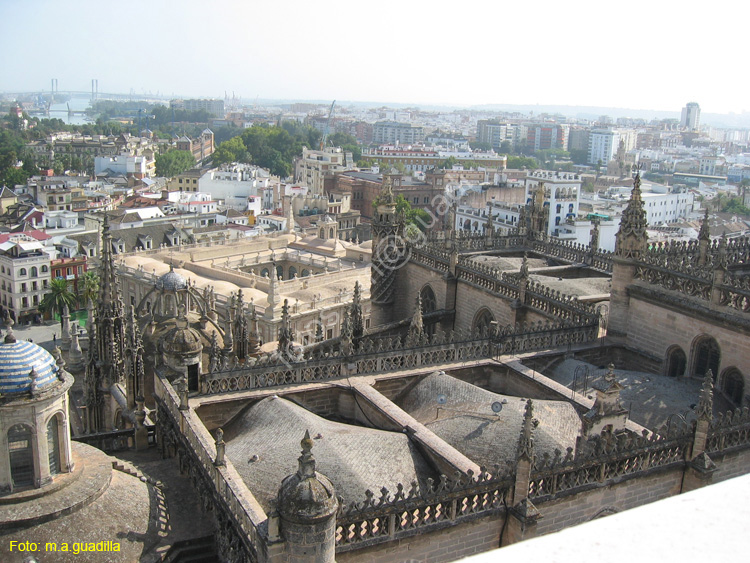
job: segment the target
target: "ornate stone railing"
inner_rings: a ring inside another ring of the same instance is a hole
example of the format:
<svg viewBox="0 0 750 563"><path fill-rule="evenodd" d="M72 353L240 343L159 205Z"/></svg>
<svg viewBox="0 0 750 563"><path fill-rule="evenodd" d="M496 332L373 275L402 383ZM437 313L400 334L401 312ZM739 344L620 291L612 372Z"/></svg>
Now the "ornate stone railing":
<svg viewBox="0 0 750 563"><path fill-rule="evenodd" d="M436 247L427 245L420 247L411 248L409 259L414 262L444 273L450 273L450 254L446 251Z"/></svg>
<svg viewBox="0 0 750 563"><path fill-rule="evenodd" d="M449 525L453 525L505 510L508 493L512 490L513 480L506 474L501 474L498 469L494 476L484 471L479 475L464 477L457 475L451 482L443 475L437 483L428 478L426 488L421 489L414 481L407 492L400 483L393 495L384 486L377 495L368 490L365 494L365 500L360 503L353 502L346 506L342 506L336 522L336 552L340 553L431 531Z"/></svg>
<svg viewBox="0 0 750 563"><path fill-rule="evenodd" d="M524 291L520 285L524 282L517 273L510 274L474 261L471 257L460 257L457 273L458 278L473 285L487 290L495 295L509 299L520 299L522 291L524 295L524 304L557 319L579 322L593 319L597 316L594 306L586 303L579 302L576 297L566 295L535 282L529 282Z"/></svg>
<svg viewBox="0 0 750 563"><path fill-rule="evenodd" d="M639 436L633 433L616 436L609 435L595 436L574 456L570 447L564 457L558 449L553 457L546 455L540 459L536 459L529 483L529 498L536 499L553 496L559 493L593 485L598 485L657 467L663 467L676 463L683 463L692 439L692 433L683 432L676 436L665 437L655 433Z"/></svg>
<svg viewBox="0 0 750 563"><path fill-rule="evenodd" d="M585 264L591 268L604 273L612 273L612 261L613 253L607 251L597 250L593 250L587 245L552 238L548 238L544 240L536 240L531 243L531 248L536 252L545 256L559 259L578 264Z"/></svg>
<svg viewBox="0 0 750 563"><path fill-rule="evenodd" d="M598 319L589 319L584 322L538 323L503 328L495 336L488 333L438 332L431 337L424 334L417 344L408 343L406 338L366 338L349 354L342 352L341 338L335 345L317 347L312 358L295 361L284 361L277 355L263 356L251 365L217 366L216 370L202 376L201 394L213 394L271 387L290 384L330 380L346 376L373 374L488 358L502 355L554 348L595 341L598 336Z"/></svg>
<svg viewBox="0 0 750 563"><path fill-rule="evenodd" d="M217 544L221 553L234 555L233 561L264 561L268 558L257 550L264 550L267 543L267 518L259 505L251 507L249 494L241 478L228 459L223 466L215 466L216 448L213 438L192 409L179 410L180 399L170 383L164 377L155 377L156 395L158 406L158 426L159 440L163 453L176 453L179 457L181 472L190 476L194 487L198 493L203 507L218 507Z"/></svg>
<svg viewBox="0 0 750 563"><path fill-rule="evenodd" d="M709 453L720 452L724 450L731 449L741 446L746 446L750 444L750 414L747 408L728 412L724 415L720 415L714 420L709 428L707 439L706 450Z"/></svg>
<svg viewBox="0 0 750 563"><path fill-rule="evenodd" d="M635 269L634 277L639 280L706 301L712 301L716 304L728 307L744 313L750 312L750 276L735 274L725 270L715 270L709 267L691 266L686 263L677 268L638 262ZM717 283L717 279L721 279L723 283Z"/></svg>
<svg viewBox="0 0 750 563"><path fill-rule="evenodd" d="M471 257L459 256L459 265L456 274L459 279L467 282L477 287L485 289L494 294L509 299L518 299L520 295L520 290L516 280L517 274L504 272L481 263L472 260Z"/></svg>

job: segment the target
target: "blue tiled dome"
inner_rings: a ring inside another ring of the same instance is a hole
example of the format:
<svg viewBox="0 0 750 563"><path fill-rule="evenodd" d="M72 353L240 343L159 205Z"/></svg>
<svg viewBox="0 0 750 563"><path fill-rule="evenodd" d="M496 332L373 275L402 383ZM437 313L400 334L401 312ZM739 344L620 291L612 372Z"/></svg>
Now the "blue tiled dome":
<svg viewBox="0 0 750 563"><path fill-rule="evenodd" d="M29 375L33 368L36 373L36 383L37 389L41 389L56 382L58 368L52 355L41 347L33 343L19 340L14 342L0 342L0 392L4 395L12 395L30 392L31 380Z"/></svg>
<svg viewBox="0 0 750 563"><path fill-rule="evenodd" d="M170 291L181 290L187 288L187 282L183 276L175 272L174 271L172 266L170 266L170 271L157 279L156 284L157 289L162 289Z"/></svg>

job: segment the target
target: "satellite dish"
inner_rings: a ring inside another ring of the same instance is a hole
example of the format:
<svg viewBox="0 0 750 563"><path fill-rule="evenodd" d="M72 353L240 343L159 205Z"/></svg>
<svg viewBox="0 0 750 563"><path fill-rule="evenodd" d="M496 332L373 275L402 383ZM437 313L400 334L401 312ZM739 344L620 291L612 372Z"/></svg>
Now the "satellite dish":
<svg viewBox="0 0 750 563"><path fill-rule="evenodd" d="M503 406L504 405L500 402L496 402L498 401L492 403L491 408L493 412L497 414L498 413L502 410Z"/></svg>
<svg viewBox="0 0 750 563"><path fill-rule="evenodd" d="M439 394L437 397L437 403L441 405L446 404L447 400L447 396L444 394Z"/></svg>

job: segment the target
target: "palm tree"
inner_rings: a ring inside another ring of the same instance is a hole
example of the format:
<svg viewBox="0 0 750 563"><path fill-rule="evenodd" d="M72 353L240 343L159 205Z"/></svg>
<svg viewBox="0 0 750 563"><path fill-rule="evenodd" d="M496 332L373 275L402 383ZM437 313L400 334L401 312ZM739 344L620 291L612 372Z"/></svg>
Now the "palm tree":
<svg viewBox="0 0 750 563"><path fill-rule="evenodd" d="M49 287L49 292L45 294L39 307L42 312L49 312L53 317L56 313L62 315L64 307L72 308L76 302L76 296L70 290L68 281L62 278L56 278L51 280Z"/></svg>
<svg viewBox="0 0 750 563"><path fill-rule="evenodd" d="M81 293L79 297L79 307L87 307L89 300L96 302L99 292L99 286L100 280L98 274L92 271L87 271L83 277L83 285Z"/></svg>

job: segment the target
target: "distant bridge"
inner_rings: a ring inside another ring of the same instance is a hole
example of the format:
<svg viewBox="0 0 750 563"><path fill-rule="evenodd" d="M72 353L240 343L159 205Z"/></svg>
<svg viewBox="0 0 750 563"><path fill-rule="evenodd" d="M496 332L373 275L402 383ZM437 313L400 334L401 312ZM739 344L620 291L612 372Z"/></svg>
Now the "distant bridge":
<svg viewBox="0 0 750 563"><path fill-rule="evenodd" d="M165 101L173 98L175 96L157 95L153 94L143 95L138 95L134 93L123 94L121 93L107 93L97 92L92 96L92 91L61 91L55 90L54 95L68 96L72 98L92 98L96 100L117 100L140 101ZM45 91L23 92L4 92L0 93L5 97L26 98L50 97L51 92L47 90Z"/></svg>

